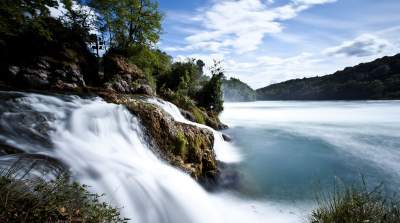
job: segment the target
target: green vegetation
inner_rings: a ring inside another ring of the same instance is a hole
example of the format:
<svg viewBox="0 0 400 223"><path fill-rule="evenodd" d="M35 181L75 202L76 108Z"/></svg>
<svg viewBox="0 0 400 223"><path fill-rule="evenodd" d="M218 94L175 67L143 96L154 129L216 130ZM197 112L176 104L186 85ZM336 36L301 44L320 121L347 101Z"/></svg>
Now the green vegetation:
<svg viewBox="0 0 400 223"><path fill-rule="evenodd" d="M50 181L35 177L28 179L18 176L21 176L8 170L2 170L0 178L0 222L8 223L17 222L30 222L34 223L51 222L90 222L94 223L103 222L127 222L128 219L123 219L120 215L119 210L106 203L100 201L102 196L91 193L87 190L87 186L69 182L66 177L61 177Z"/></svg>
<svg viewBox="0 0 400 223"><path fill-rule="evenodd" d="M245 83L236 78L230 78L229 80L224 78L223 83L223 90L224 100L233 102L234 101L238 101L242 102L247 101L255 101L256 99L256 92L249 86Z"/></svg>
<svg viewBox="0 0 400 223"><path fill-rule="evenodd" d="M212 78L203 73L205 63L200 60L188 59L187 61L173 62L172 57L155 47L162 32L161 26L163 15L160 11L156 0L100 0L78 1L65 0L59 1L52 0L36 1L19 0L15 1L6 0L0 3L0 62L1 80L19 87L47 89L56 86L65 86L69 89L80 87L101 87L124 93L143 93L152 95L156 91L159 96L171 101L192 114L199 123L219 123L217 116L223 109L222 86L223 71L218 62L211 68ZM58 18L54 18L49 15L49 7L57 7L60 2L66 6L66 13ZM109 70L102 72L107 66L106 61L111 61L120 68L119 74L110 74ZM99 40L106 43L106 51L103 58L99 58L98 49ZM90 35L89 31L95 29L101 36ZM88 46L95 47L96 55L89 50Z"/></svg>
<svg viewBox="0 0 400 223"><path fill-rule="evenodd" d="M96 10L99 16L98 21L100 30L104 35L108 35L108 40L111 47L126 49L134 45L144 46L145 45L151 45L157 43L160 37L161 29L161 23L163 15L160 13L157 1L147 0L89 0L89 5Z"/></svg>
<svg viewBox="0 0 400 223"><path fill-rule="evenodd" d="M216 113L220 113L223 109L223 102L222 85L222 81L224 77L224 72L220 64L220 62L214 61L214 65L212 66L210 70L212 75L211 79L205 83L203 87L197 94L197 99L200 106L206 109Z"/></svg>
<svg viewBox="0 0 400 223"><path fill-rule="evenodd" d="M354 67L348 68L330 75L319 77L307 78L291 80L282 83L276 84L257 90L257 99L260 100L354 100L377 99L400 99L400 54L390 57L385 57L369 63L365 63Z"/></svg>
<svg viewBox="0 0 400 223"><path fill-rule="evenodd" d="M319 206L316 210L314 210L310 219L310 222L315 223L364 223L368 222L375 223L396 223L400 222L400 201L384 192L382 185L369 190L364 182L361 186L355 186L347 187L343 185L337 185L334 192L327 196L320 196L318 200Z"/></svg>
<svg viewBox="0 0 400 223"><path fill-rule="evenodd" d="M179 155L183 157L181 158L185 158L187 154L188 150L187 148L188 144L186 137L184 133L180 131L178 131L176 135L176 142L175 146L174 151L173 151L175 155Z"/></svg>

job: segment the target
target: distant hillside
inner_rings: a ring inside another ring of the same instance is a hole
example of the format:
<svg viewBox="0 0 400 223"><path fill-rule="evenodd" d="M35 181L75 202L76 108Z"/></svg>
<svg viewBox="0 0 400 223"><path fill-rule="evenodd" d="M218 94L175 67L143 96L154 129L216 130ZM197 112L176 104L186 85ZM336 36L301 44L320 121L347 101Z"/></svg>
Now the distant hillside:
<svg viewBox="0 0 400 223"><path fill-rule="evenodd" d="M223 89L224 101L232 102L239 101L241 102L246 101L255 101L256 99L256 92L250 87L245 83L235 78L230 78L229 80L225 79L224 81L223 79Z"/></svg>
<svg viewBox="0 0 400 223"><path fill-rule="evenodd" d="M400 54L390 57L383 57L372 62L360 64L354 67L346 68L333 74L320 77L307 78L290 80L285 82L271 85L257 90L257 100L355 100L378 99L400 99Z"/></svg>

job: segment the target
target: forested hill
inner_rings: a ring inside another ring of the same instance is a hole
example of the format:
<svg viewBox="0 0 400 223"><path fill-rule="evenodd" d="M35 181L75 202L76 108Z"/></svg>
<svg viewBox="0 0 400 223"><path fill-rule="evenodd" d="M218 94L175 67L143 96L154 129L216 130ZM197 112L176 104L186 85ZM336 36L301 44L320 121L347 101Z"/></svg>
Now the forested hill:
<svg viewBox="0 0 400 223"><path fill-rule="evenodd" d="M256 99L256 92L249 86L247 84L236 78L230 78L229 80L224 78L223 83L223 89L224 101L233 102L239 101L240 102L251 101L255 101Z"/></svg>
<svg viewBox="0 0 400 223"><path fill-rule="evenodd" d="M316 77L291 80L284 82L268 86L257 90L257 100L354 100L377 99L400 99L400 54L389 57L384 57L368 63L363 63L353 67L346 68L333 74L320 77Z"/></svg>

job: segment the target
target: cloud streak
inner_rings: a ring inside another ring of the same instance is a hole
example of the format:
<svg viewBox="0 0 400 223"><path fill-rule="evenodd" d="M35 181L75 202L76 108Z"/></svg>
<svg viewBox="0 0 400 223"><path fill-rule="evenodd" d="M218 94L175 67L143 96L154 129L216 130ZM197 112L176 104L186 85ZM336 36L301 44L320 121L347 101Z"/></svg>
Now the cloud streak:
<svg viewBox="0 0 400 223"><path fill-rule="evenodd" d="M325 51L328 55L333 56L342 56L359 57L363 57L375 55L380 54L392 46L388 41L384 39L371 34L364 34L351 41L347 41L340 45L335 47L329 48Z"/></svg>

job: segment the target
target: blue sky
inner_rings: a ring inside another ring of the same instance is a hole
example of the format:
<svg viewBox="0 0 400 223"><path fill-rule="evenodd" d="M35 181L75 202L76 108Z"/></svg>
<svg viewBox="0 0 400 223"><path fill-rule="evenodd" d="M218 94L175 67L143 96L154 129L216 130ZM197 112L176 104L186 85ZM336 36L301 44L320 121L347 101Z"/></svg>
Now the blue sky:
<svg viewBox="0 0 400 223"><path fill-rule="evenodd" d="M238 77L254 88L258 88L270 84L294 78L300 78L328 74L343 68L365 62L387 55L393 55L400 52L400 0L395 0L159 0L161 10L165 13L164 30L159 47L174 56L177 60L189 57L203 59L209 66L213 59L222 60L228 77Z"/></svg>

